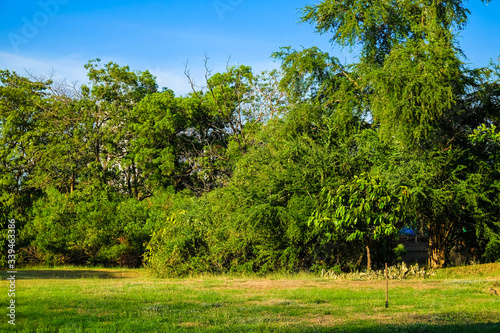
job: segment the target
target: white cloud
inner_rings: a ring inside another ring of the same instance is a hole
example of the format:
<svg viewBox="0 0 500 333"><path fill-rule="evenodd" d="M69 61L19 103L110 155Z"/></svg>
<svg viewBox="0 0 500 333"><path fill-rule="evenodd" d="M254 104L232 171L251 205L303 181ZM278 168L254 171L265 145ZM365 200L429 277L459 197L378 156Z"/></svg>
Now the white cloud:
<svg viewBox="0 0 500 333"><path fill-rule="evenodd" d="M191 88L187 78L184 73L182 69L173 69L165 68L159 65L155 65L157 66L148 68L149 72L151 72L157 78L156 80L160 90L165 87L174 91L177 96L186 94L191 92Z"/></svg>
<svg viewBox="0 0 500 333"><path fill-rule="evenodd" d="M27 71L38 76L46 76L52 73L54 74L54 79L66 79L71 82L76 81L82 84L87 82L86 71L83 66L87 61L79 58L76 56L72 56L50 60L36 57L29 57L0 51L0 69L7 69L11 71L15 71L21 75L25 75Z"/></svg>
<svg viewBox="0 0 500 333"><path fill-rule="evenodd" d="M15 71L20 75L26 75L28 72L37 76L47 76L52 73L54 74L54 79L65 79L71 82L77 81L80 85L88 82L86 74L87 72L84 66L89 60L77 57L79 56L71 56L54 59L46 59L35 57L22 56L17 54L0 51L0 69L6 69L11 71ZM151 73L157 77L157 83L160 88L165 87L171 89L178 95L188 94L191 90L188 80L184 73L184 68L179 67L174 69L157 65L148 69ZM200 72L200 70L192 71L198 79L203 78L204 72ZM116 62L123 66L127 64L122 61ZM132 71L137 69L131 66ZM108 62L103 59L103 63Z"/></svg>
<svg viewBox="0 0 500 333"><path fill-rule="evenodd" d="M54 79L65 79L71 82L77 81L80 85L88 82L84 66L89 60L75 55L52 59L46 59L38 57L21 56L17 54L0 51L0 69L7 69L16 72L21 75L26 75L26 71L38 76L47 76L52 73L54 74ZM166 87L173 90L177 96L182 95L186 95L192 91L189 81L184 72L184 65L174 67L161 64L144 68L137 68L133 65L129 66L133 70L148 70L157 77L157 83L160 89ZM197 87L205 85L205 77L206 71L203 64L205 62L201 58L188 64L189 72ZM261 70L269 70L279 66L271 61L263 61L252 64L245 64L253 66L254 74L260 74ZM224 71L227 64L227 60L216 63L209 61L209 67L212 71L212 74ZM116 61L119 65L123 66L127 64L123 59ZM230 60L229 60L229 66L240 65ZM103 59L103 64L109 60Z"/></svg>

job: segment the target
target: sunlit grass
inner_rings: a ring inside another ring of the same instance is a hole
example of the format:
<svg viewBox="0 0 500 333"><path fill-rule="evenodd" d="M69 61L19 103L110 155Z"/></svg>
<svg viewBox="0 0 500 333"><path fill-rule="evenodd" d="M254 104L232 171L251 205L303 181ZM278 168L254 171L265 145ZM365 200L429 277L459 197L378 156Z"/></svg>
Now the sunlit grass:
<svg viewBox="0 0 500 333"><path fill-rule="evenodd" d="M358 281L321 279L311 274L287 275L274 274L266 277L244 276L201 276L179 279L157 279L144 270L75 268L39 269L22 270L17 273L16 298L16 327L9 326L6 315L0 323L0 331L39 332L333 332L500 332L500 298L490 292L490 288L497 288L500 277L500 264L444 269L433 278L390 281L390 307L385 309L385 281ZM3 283L0 292L7 298L7 283ZM476 275L470 274L471 269L475 269Z"/></svg>

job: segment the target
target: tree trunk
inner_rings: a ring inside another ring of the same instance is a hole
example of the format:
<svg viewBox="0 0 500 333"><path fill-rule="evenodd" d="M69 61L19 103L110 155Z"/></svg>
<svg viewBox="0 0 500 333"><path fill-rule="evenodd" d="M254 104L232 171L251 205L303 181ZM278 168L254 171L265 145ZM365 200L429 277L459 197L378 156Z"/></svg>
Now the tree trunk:
<svg viewBox="0 0 500 333"><path fill-rule="evenodd" d="M135 165L135 163L136 162L132 161L131 168L131 176L133 192L133 195L135 198L136 196L139 201L140 197L140 193L138 187L139 186L138 181L139 183L138 176L138 171Z"/></svg>
<svg viewBox="0 0 500 333"><path fill-rule="evenodd" d="M367 271L371 271L372 267L371 266L371 256L369 246L366 246L367 254Z"/></svg>
<svg viewBox="0 0 500 333"><path fill-rule="evenodd" d="M128 168L128 172L126 172L126 183L128 191L129 197L134 197L134 194L132 190L131 179L132 175L132 169L130 165Z"/></svg>
<svg viewBox="0 0 500 333"><path fill-rule="evenodd" d="M439 234L431 234L429 238L429 247L428 251L429 255L429 266L434 269L443 267L445 263L446 251L445 242L441 238Z"/></svg>
<svg viewBox="0 0 500 333"><path fill-rule="evenodd" d="M72 171L71 180L70 193L73 193L75 185L75 173L76 172Z"/></svg>

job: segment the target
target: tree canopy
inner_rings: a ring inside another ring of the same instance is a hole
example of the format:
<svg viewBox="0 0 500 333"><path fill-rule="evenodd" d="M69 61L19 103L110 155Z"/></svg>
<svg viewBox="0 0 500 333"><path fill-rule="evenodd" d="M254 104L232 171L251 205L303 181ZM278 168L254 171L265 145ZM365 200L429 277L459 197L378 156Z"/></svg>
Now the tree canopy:
<svg viewBox="0 0 500 333"><path fill-rule="evenodd" d="M22 262L68 263L137 266L143 264L161 274L180 275L195 272L256 272L336 269L353 270L398 260L394 250L402 228L411 228L429 240L429 265L436 268L451 264L450 250L459 251L473 262L500 260L500 131L500 66L497 62L483 68L471 68L461 50L456 33L466 28L469 13L466 1L408 0L386 1L324 0L303 9L302 21L312 25L317 33L328 36L332 45L350 49L358 55L354 63L346 63L316 47L299 49L286 45L271 56L282 64L280 70L256 74L247 65L228 66L224 72L214 74L207 68L203 85L198 87L186 69L192 92L182 97L166 87L160 90L152 73L94 59L85 65L90 83L78 87L5 70L0 71L0 206L5 226L8 218L17 220ZM1 240L6 241L5 227Z"/></svg>

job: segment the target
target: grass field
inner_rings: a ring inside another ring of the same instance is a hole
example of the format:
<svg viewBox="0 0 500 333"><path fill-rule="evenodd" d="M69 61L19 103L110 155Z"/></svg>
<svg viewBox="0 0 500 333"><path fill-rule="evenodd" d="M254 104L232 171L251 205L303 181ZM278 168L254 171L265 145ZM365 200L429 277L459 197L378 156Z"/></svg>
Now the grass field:
<svg viewBox="0 0 500 333"><path fill-rule="evenodd" d="M500 264L489 264L440 270L431 278L390 281L389 308L385 309L385 281L326 280L312 275L253 277L210 276L184 279L157 279L150 276L146 270L68 268L19 270L16 277L16 326L8 325L7 308L9 299L6 272L2 272L2 311L0 331L5 332L255 332L500 332L500 299L490 288L500 291Z"/></svg>

